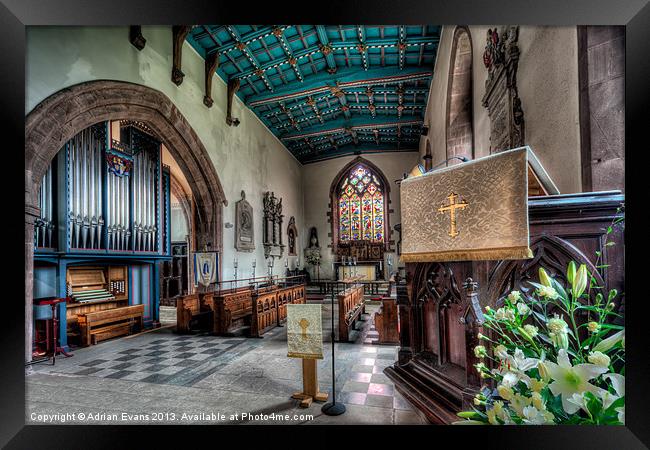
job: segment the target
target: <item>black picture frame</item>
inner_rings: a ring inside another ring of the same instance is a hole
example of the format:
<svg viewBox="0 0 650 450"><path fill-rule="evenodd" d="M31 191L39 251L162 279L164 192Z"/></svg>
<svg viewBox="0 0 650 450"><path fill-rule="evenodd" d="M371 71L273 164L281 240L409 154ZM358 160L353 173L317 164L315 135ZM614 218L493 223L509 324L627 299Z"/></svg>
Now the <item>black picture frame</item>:
<svg viewBox="0 0 650 450"><path fill-rule="evenodd" d="M270 2L254 6L237 2L189 0L182 1L124 0L101 1L79 0L0 0L0 87L2 91L0 116L5 127L3 135L3 186L25 182L20 169L24 163L25 99L25 27L56 25L110 25L192 23L387 23L590 25L626 25L626 144L631 150L626 153L626 233L627 245L626 316L628 338L626 427L420 427L407 429L354 427L352 435L368 443L367 437L390 434L404 445L429 447L470 443L477 448L558 449L635 449L650 446L650 389L647 382L650 377L650 359L648 355L648 304L643 291L643 278L634 272L646 269L644 238L648 233L643 223L647 186L637 182L647 177L647 115L650 96L650 4L645 0L614 2L610 0L582 0L516 1L494 0L416 1L368 0L316 2ZM24 309L21 279L24 271L18 262L24 250L20 236L24 236L24 198L16 188L5 192L3 255L2 325L1 329L2 367L0 374L0 445L10 448L113 448L119 445L132 449L139 438L146 441L139 445L158 446L181 436L191 447L198 447L201 439L206 438L206 446L227 445L226 431L231 427L187 426L180 429L170 426L51 426L25 425ZM287 429L279 427L265 427L261 438L292 445L316 443L323 431L306 427ZM234 429L245 446L250 442L245 429ZM328 431L324 439L344 439ZM445 437L454 444L443 444ZM350 445L346 438L339 445ZM279 440L269 436L277 432Z"/></svg>

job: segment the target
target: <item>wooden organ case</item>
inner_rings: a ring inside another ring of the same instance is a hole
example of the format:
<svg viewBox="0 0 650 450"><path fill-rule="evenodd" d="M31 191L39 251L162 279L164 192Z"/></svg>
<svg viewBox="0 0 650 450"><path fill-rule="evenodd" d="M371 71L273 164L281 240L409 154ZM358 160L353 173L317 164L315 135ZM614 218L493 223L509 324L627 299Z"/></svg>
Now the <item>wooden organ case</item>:
<svg viewBox="0 0 650 450"><path fill-rule="evenodd" d="M406 263L406 279L397 284L397 299L400 325L398 362L384 370L399 392L423 412L432 423L448 423L459 420L455 412L471 408L472 398L483 383L472 364L477 363L472 349L479 344L478 333L490 334L480 327L482 311L487 305L497 310L503 297L513 290L518 290L526 295L534 289L529 281L538 281L538 270L541 266L564 284L567 264L571 261L587 265L589 271L595 274L598 285L624 292L624 250L623 225L615 225L607 240L615 245L605 245L605 235L615 218L620 217L624 197L619 191L536 197L529 200L530 247L533 253L533 259L502 261L475 261L434 263ZM615 299L615 311L624 316L624 295Z"/></svg>
<svg viewBox="0 0 650 450"><path fill-rule="evenodd" d="M141 310L142 326L158 326L159 284L159 263L171 259L170 228L170 169L162 164L162 145L145 123L126 120L97 123L82 131L65 144L51 163L41 184L39 195L41 215L35 226L34 279L40 290L34 294L35 301L45 293L54 296L67 298L67 302L60 305L59 316L61 320L59 341L64 348L68 347L68 336L74 344L80 344L79 317L116 309L115 313L94 316L95 323L120 318L121 312L137 321ZM94 337L87 344L120 334L113 330ZM142 305L135 310L129 307Z"/></svg>

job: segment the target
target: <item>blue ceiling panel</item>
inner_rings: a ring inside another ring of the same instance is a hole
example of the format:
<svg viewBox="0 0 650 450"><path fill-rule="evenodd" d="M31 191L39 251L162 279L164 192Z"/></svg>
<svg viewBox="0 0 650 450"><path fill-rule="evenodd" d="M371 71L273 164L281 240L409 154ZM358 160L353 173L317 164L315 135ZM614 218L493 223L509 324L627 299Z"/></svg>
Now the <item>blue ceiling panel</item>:
<svg viewBox="0 0 650 450"><path fill-rule="evenodd" d="M235 78L240 79L239 97L302 163L359 153L417 150L440 36L440 26L374 25L202 25L193 27L186 40L204 57L218 51L220 64L217 73L226 81Z"/></svg>

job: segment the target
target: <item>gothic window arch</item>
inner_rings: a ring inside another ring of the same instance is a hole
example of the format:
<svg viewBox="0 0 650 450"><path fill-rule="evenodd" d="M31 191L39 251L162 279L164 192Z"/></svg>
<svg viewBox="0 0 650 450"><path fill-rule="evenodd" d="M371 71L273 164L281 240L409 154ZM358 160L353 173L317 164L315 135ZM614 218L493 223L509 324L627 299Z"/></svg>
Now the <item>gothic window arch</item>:
<svg viewBox="0 0 650 450"><path fill-rule="evenodd" d="M472 42L469 28L465 26L457 26L454 32L449 68L447 96L446 127L446 158L457 156L472 159L474 158L473 113ZM451 164L458 163L458 160L449 162Z"/></svg>
<svg viewBox="0 0 650 450"><path fill-rule="evenodd" d="M371 163L361 158L357 158L340 171L333 183L331 191L333 226L333 247L352 244L356 242L365 242L385 246L388 242L388 212L390 187L383 173Z"/></svg>

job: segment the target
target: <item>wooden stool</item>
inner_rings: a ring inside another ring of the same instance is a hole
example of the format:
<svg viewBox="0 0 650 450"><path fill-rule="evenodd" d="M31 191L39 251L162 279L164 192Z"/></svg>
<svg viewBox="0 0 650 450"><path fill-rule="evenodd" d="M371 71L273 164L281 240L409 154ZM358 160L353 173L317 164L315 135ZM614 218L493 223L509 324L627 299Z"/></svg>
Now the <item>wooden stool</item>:
<svg viewBox="0 0 650 450"><path fill-rule="evenodd" d="M313 401L324 402L328 399L328 394L320 392L319 389L317 377L317 368L316 359L308 359L302 358L303 380L303 391L294 393L291 398L301 400L299 406L305 408L309 407Z"/></svg>

